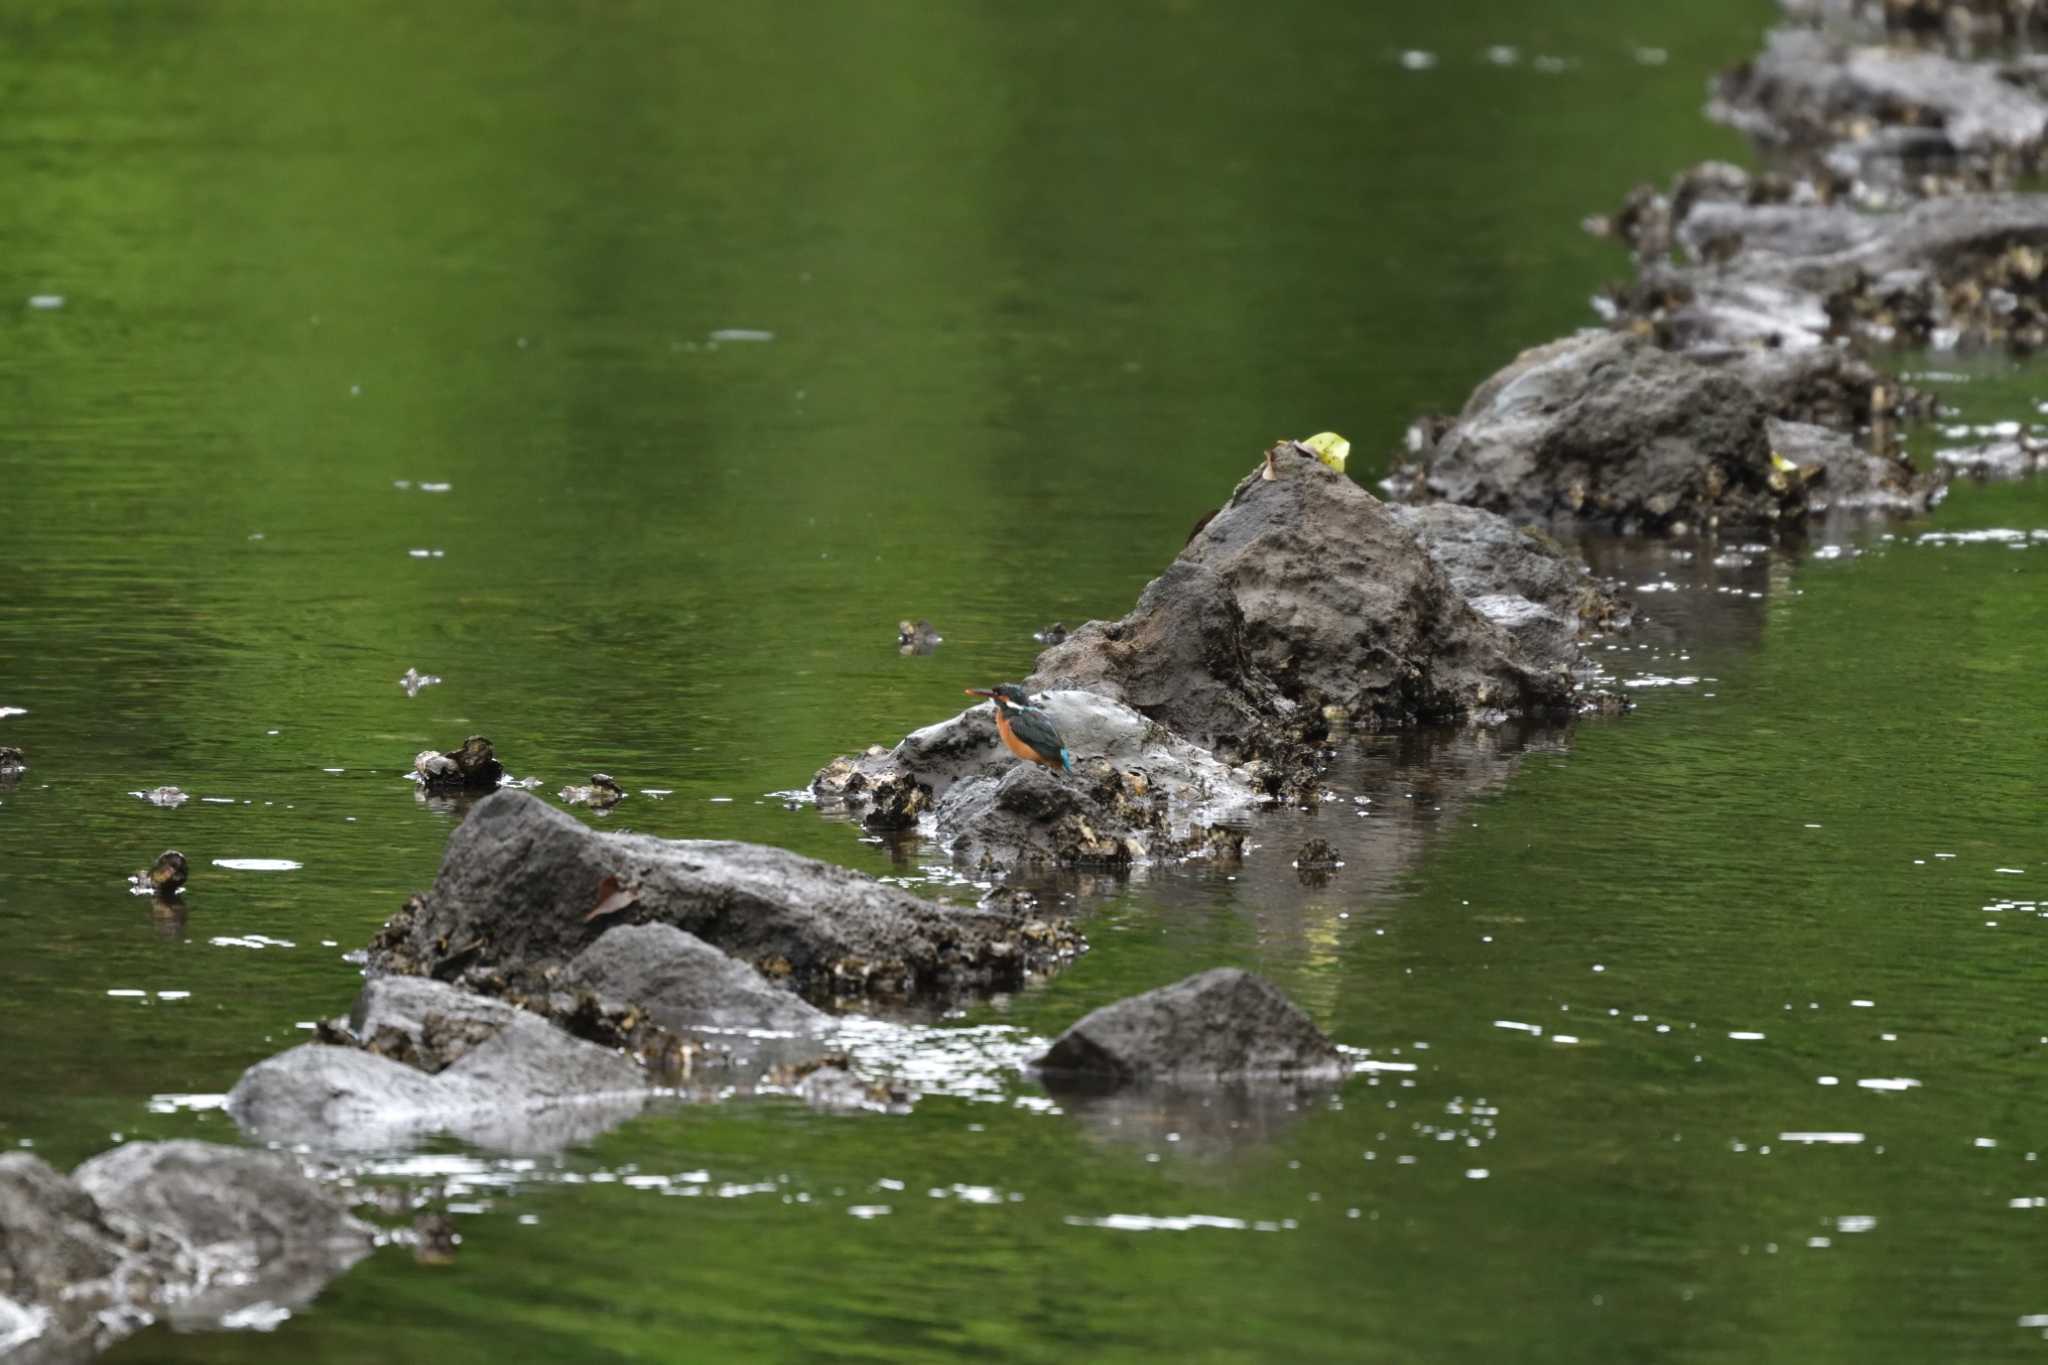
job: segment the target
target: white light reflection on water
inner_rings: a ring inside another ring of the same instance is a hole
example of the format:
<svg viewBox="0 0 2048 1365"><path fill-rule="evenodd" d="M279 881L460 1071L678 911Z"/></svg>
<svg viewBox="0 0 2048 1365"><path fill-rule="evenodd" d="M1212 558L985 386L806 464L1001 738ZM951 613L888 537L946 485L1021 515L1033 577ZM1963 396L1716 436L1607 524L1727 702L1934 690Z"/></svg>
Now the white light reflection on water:
<svg viewBox="0 0 2048 1365"><path fill-rule="evenodd" d="M834 1030L834 1041L848 1053L854 1073L892 1082L921 1093L992 1102L1003 1100L1013 1079L1030 1063L1045 1052L1049 1041L1012 1026L937 1027L899 1024L881 1020L849 1018Z"/></svg>
<svg viewBox="0 0 2048 1365"><path fill-rule="evenodd" d="M1152 1215L1115 1213L1099 1217L1067 1216L1062 1220L1066 1225L1136 1232L1169 1231L1181 1232L1202 1229L1269 1232L1292 1230L1297 1226L1296 1220L1253 1220L1202 1214L1172 1215Z"/></svg>
<svg viewBox="0 0 2048 1365"><path fill-rule="evenodd" d="M303 864L297 861L286 859L254 858L211 859L212 865L230 870L245 871L289 871L302 869Z"/></svg>

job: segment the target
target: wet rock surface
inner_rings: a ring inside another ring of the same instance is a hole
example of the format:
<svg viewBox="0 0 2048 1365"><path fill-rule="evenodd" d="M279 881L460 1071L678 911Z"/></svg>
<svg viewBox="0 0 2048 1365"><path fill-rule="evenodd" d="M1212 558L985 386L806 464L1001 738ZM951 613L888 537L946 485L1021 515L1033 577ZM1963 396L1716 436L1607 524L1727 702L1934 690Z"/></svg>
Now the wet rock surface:
<svg viewBox="0 0 2048 1365"><path fill-rule="evenodd" d="M82 1360L154 1320L184 1327L216 1326L245 1308L297 1306L373 1248L373 1229L353 1218L337 1198L280 1155L198 1142L135 1142L93 1158L67 1178L27 1152L0 1154L0 1349L11 1360L46 1362Z"/></svg>
<svg viewBox="0 0 2048 1365"><path fill-rule="evenodd" d="M1325 708L1338 708L1362 727L1453 721L1481 715L1568 711L1573 703L1567 658L1532 658L1505 631L1474 612L1412 535L1381 501L1315 459L1279 460L1276 478L1254 471L1121 621L1088 623L1040 656L1029 686L1078 688L1111 697L1226 759L1268 758L1322 734Z"/></svg>
<svg viewBox="0 0 2048 1365"><path fill-rule="evenodd" d="M523 792L506 790L479 801L451 839L433 889L388 923L371 946L372 970L456 979L494 993L547 994L551 976L619 923L668 923L812 997L875 995L885 997L935 996L1021 985L1031 972L1055 966L1077 943L1063 920L929 902L845 869L760 845L599 834ZM630 906L593 922L606 879L634 893Z"/></svg>
<svg viewBox="0 0 2048 1365"><path fill-rule="evenodd" d="M1241 969L1219 968L1095 1010L1065 1031L1038 1062L1050 1085L1115 1087L1134 1083L1267 1080L1304 1077L1337 1078L1346 1072L1342 1056L1307 1016L1271 984Z"/></svg>

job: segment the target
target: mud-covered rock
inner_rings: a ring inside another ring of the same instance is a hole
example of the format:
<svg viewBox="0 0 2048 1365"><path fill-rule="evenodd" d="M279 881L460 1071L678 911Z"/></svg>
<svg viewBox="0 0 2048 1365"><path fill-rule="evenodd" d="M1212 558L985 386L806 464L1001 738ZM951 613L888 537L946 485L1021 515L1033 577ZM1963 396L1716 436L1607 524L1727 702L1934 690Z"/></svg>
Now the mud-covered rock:
<svg viewBox="0 0 2048 1365"><path fill-rule="evenodd" d="M1212 1081L1341 1076L1346 1068L1341 1055L1304 1012L1266 981L1240 969L1218 968L1093 1011L1064 1032L1037 1063L1050 1083L1062 1082L1108 1086L1155 1081Z"/></svg>
<svg viewBox="0 0 2048 1365"><path fill-rule="evenodd" d="M1664 532L1720 525L1767 526L1805 513L1804 492L1781 477L1771 462L1763 405L1749 387L1728 373L1671 354L1635 337L1585 332L1526 352L1476 390L1457 421L1411 469L1396 471L1391 483L1435 499L1484 508L1521 522L1586 524L1626 532Z"/></svg>
<svg viewBox="0 0 2048 1365"><path fill-rule="evenodd" d="M963 862L979 867L1077 866L1116 867L1138 860L1211 853L1239 839L1221 827L1240 822L1256 807L1263 792L1286 784L1270 766L1230 766L1118 701L1080 690L1055 690L1031 696L1062 734L1075 761L1074 772L1056 774L1019 761L1000 743L989 702L912 733L891 749L874 747L859 756L838 758L815 776L812 789L825 807L843 810L875 829L918 828Z"/></svg>
<svg viewBox="0 0 2048 1365"><path fill-rule="evenodd" d="M929 902L854 872L773 848L726 841L668 841L631 834L603 835L524 793L505 789L477 803L451 838L433 889L387 923L370 948L372 969L468 981L496 990L539 996L549 989L550 975L619 923L669 923L813 997L873 993L889 996L934 995L1021 985L1031 972L1055 966L1077 943L1065 921ZM607 881L633 893L630 907L594 920Z"/></svg>
<svg viewBox="0 0 2048 1365"><path fill-rule="evenodd" d="M1565 659L1532 659L1501 629L1473 612L1415 538L1378 499L1314 459L1283 459L1273 479L1255 470L1120 621L1088 623L1042 654L1029 684L1036 689L1071 687L1109 696L1227 759L1283 754L1289 745L1320 736L1325 708L1339 707L1359 725L1390 725L1569 709L1572 689Z"/></svg>
<svg viewBox="0 0 2048 1365"><path fill-rule="evenodd" d="M1391 507L1392 515L1411 531L1474 609L1507 631L1535 657L1569 658L1578 642L1627 625L1631 609L1593 576L1585 564L1540 528L1516 526L1506 518L1484 509L1449 503Z"/></svg>
<svg viewBox="0 0 2048 1365"><path fill-rule="evenodd" d="M279 1155L197 1141L131 1143L90 1159L67 1178L26 1152L0 1155L0 1352L12 1360L43 1362L82 1360L153 1321L166 1320L185 1330L218 1325L231 1314L256 1306L295 1307L373 1248L373 1229L353 1218L339 1200Z"/></svg>
<svg viewBox="0 0 2048 1365"><path fill-rule="evenodd" d="M536 1014L438 981L390 975L367 982L348 1019L349 1045L310 1042L259 1062L246 1071L228 1095L227 1111L247 1133L264 1140L357 1149L400 1145L432 1132L445 1132L492 1149L523 1152L550 1151L592 1137L642 1109L651 1080L638 1064L617 1052L572 1036Z"/></svg>

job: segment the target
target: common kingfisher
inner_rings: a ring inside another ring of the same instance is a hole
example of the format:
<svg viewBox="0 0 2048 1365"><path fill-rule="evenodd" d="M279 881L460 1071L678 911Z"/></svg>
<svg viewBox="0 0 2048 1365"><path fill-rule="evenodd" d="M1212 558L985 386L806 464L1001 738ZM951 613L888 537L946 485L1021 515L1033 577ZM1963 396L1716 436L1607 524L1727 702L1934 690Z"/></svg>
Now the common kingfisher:
<svg viewBox="0 0 2048 1365"><path fill-rule="evenodd" d="M992 689L966 689L966 694L989 698L994 702L997 730L1006 747L1019 758L1072 772L1071 755L1058 731L1044 711L1030 705L1024 689L1019 684L1003 683Z"/></svg>

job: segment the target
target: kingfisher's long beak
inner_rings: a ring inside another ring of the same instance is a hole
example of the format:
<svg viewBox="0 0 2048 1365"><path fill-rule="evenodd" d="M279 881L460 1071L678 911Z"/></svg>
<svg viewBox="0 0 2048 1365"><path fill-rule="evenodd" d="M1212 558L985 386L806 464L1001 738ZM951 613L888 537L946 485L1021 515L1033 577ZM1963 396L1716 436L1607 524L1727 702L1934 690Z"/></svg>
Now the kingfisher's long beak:
<svg viewBox="0 0 2048 1365"><path fill-rule="evenodd" d="M994 698L996 695L993 691L986 689L969 688L964 690L964 694L969 695L973 695L986 698Z"/></svg>

